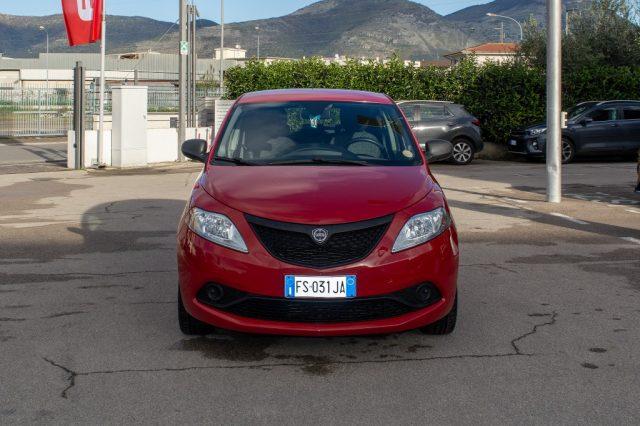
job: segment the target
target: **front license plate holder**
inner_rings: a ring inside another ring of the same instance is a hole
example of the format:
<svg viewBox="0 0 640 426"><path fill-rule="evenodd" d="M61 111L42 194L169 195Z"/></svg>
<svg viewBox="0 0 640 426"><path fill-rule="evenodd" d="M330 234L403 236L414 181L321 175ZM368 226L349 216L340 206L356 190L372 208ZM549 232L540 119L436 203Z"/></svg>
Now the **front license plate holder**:
<svg viewBox="0 0 640 426"><path fill-rule="evenodd" d="M333 276L309 276L285 275L284 295L287 299L344 299L355 298L357 293L357 279L355 275Z"/></svg>

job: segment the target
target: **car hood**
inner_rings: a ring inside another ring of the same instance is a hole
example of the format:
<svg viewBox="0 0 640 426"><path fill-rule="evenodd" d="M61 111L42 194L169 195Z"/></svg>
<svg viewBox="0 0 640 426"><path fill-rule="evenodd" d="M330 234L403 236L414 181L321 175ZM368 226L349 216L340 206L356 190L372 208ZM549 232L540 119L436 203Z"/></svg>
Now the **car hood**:
<svg viewBox="0 0 640 426"><path fill-rule="evenodd" d="M519 129L522 131L526 131L538 129L546 129L547 126L546 123L536 123Z"/></svg>
<svg viewBox="0 0 640 426"><path fill-rule="evenodd" d="M435 184L424 166L372 167L324 166L209 166L201 181L205 190L218 201L244 213L278 221L327 225L367 220L392 214L418 202L432 190Z"/></svg>

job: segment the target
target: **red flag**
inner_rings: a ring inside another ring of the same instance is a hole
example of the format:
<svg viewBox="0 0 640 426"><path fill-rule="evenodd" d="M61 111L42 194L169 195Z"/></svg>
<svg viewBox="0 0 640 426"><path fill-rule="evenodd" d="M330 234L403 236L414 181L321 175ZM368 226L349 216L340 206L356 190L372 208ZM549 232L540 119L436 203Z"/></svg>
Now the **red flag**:
<svg viewBox="0 0 640 426"><path fill-rule="evenodd" d="M103 0L62 0L62 5L69 43L72 46L93 43L101 39L101 25L103 9Z"/></svg>

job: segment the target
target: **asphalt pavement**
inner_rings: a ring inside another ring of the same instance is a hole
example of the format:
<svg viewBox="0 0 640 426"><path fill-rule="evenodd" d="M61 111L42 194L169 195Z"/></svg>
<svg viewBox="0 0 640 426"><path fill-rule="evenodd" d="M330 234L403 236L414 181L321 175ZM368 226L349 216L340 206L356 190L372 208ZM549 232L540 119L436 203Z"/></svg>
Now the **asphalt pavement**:
<svg viewBox="0 0 640 426"><path fill-rule="evenodd" d="M458 328L451 336L427 336L414 332L380 336L333 338L302 338L245 335L221 331L201 339L182 335L177 328L175 240L176 223L199 171L196 166L170 166L141 171L76 171L0 174L0 424L50 423L368 424L637 424L640 414L640 197L632 193L636 171L633 163L578 163L564 167L565 202L557 206L544 203L545 164L479 161L465 168L439 164L433 168L449 199L461 238L460 305Z"/></svg>
<svg viewBox="0 0 640 426"><path fill-rule="evenodd" d="M53 171L66 168L67 154L67 143L66 138L0 138L0 174Z"/></svg>

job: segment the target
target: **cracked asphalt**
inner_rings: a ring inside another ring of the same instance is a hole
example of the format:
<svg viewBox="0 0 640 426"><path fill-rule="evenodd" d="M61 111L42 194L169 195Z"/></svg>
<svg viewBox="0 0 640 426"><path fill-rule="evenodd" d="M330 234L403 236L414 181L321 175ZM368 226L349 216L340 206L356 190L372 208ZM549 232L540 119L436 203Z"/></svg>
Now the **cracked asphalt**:
<svg viewBox="0 0 640 426"><path fill-rule="evenodd" d="M199 171L196 166L169 166L148 170L83 172L67 171L0 174L0 424L67 423L362 424L585 424L638 424L640 412L640 196L632 194L635 164L581 162L564 167L565 202L559 206L544 203L544 164L479 161L467 167L433 166L451 204L461 238L460 309L458 328L450 337L425 336L415 332L378 336L334 338L300 338L244 335L222 331L200 338L182 336L177 328L175 242L176 223Z"/></svg>

